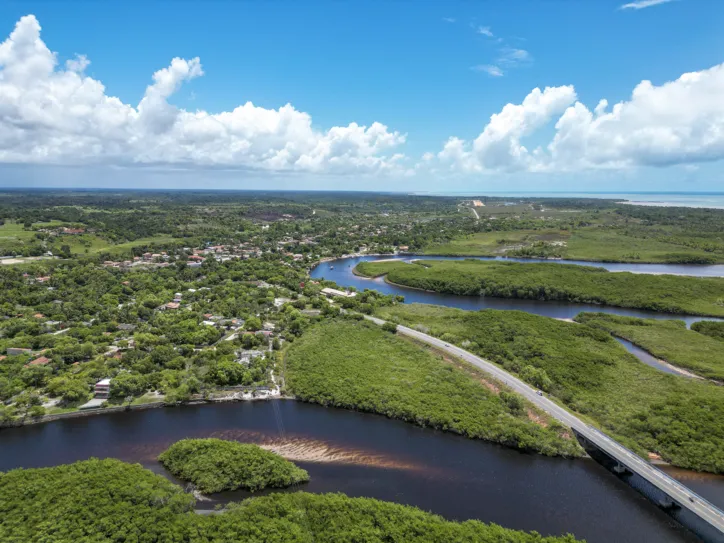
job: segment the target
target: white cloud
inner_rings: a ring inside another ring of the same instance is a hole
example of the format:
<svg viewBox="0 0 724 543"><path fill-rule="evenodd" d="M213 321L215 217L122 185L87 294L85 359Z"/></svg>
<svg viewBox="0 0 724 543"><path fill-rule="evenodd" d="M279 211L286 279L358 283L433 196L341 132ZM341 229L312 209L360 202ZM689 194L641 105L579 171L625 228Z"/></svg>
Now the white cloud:
<svg viewBox="0 0 724 543"><path fill-rule="evenodd" d="M451 169L466 172L499 171L511 171L535 168L535 160L520 140L548 123L576 100L576 93L572 86L548 87L542 91L536 87L519 105L508 104L498 113L493 115L481 134L470 144L458 138L450 138L436 158Z"/></svg>
<svg viewBox="0 0 724 543"><path fill-rule="evenodd" d="M494 35L489 26L478 26L477 31L478 34L484 35L488 37L494 37Z"/></svg>
<svg viewBox="0 0 724 543"><path fill-rule="evenodd" d="M470 68L474 71L484 72L491 76L496 77L500 77L504 75L504 73L498 66L492 65L477 65Z"/></svg>
<svg viewBox="0 0 724 543"><path fill-rule="evenodd" d="M457 19L449 17L444 17L442 20L447 23L455 23Z"/></svg>
<svg viewBox="0 0 724 543"><path fill-rule="evenodd" d="M637 10L662 4L667 3L674 0L635 0L635 1L622 5L618 8L623 10L627 9L632 9Z"/></svg>
<svg viewBox="0 0 724 543"><path fill-rule="evenodd" d="M532 61L532 57L529 52L523 49L518 49L509 47L505 47L500 50L500 55L497 61L500 64L512 66L526 62Z"/></svg>
<svg viewBox="0 0 724 543"><path fill-rule="evenodd" d="M33 15L20 19L10 37L0 45L0 163L66 164L165 165L240 168L293 172L298 171L323 173L382 172L402 172L403 154L386 154L405 141L405 136L377 122L365 127L354 123L321 131L313 127L311 117L288 104L276 109L264 109L249 102L227 112L188 111L170 104L167 100L186 82L203 75L201 60L174 58L169 66L156 72L140 103L135 107L107 94L103 83L83 74L90 61L82 55L66 62L65 69L59 67L55 53L50 51L40 37L40 25Z"/></svg>
<svg viewBox="0 0 724 543"><path fill-rule="evenodd" d="M535 89L519 104L507 104L498 114L493 115L481 134L471 143L451 137L432 162L435 167L438 162L453 170L480 172L520 170L558 172L594 169L623 169L693 164L724 159L724 69L723 63L706 70L684 74L676 80L658 86L643 80L633 91L631 97L610 107L607 100L601 100L592 111L576 99L576 93L572 86ZM555 134L549 144L529 152L520 141L555 120Z"/></svg>

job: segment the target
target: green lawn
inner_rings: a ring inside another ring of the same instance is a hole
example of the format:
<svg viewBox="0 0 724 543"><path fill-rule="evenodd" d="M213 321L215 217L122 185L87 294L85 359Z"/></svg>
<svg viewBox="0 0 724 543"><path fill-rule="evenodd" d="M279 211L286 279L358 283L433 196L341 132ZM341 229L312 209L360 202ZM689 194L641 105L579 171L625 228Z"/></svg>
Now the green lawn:
<svg viewBox="0 0 724 543"><path fill-rule="evenodd" d="M561 402L641 454L654 451L675 466L724 474L724 388L712 383L664 373L641 362L614 339L608 332L582 324L570 323L517 311L471 311L420 304L405 304L378 309L377 315L421 330L462 346L518 375L540 388L546 389Z"/></svg>
<svg viewBox="0 0 724 543"><path fill-rule="evenodd" d="M447 362L439 355L363 321L338 320L316 325L292 344L285 355L286 383L292 393L306 401L381 414L425 426L430 426L476 438L488 440L549 455L578 456L581 452L576 441L566 434L566 429L549 417L537 411L519 395L505 390L503 385L472 371L467 364Z"/></svg>
<svg viewBox="0 0 724 543"><path fill-rule="evenodd" d="M450 294L543 300L553 300L627 307L673 313L715 316L724 316L724 278L701 278L684 276L637 274L625 272L610 272L602 268L551 263L522 263L466 259L461 261L420 260L412 264L398 261L361 262L354 270L361 275L372 277L383 275L391 282L415 288Z"/></svg>
<svg viewBox="0 0 724 543"><path fill-rule="evenodd" d="M0 226L0 241L23 241L32 239L36 233L31 230L25 230L22 223L16 223L12 221L6 220L4 224Z"/></svg>
<svg viewBox="0 0 724 543"><path fill-rule="evenodd" d="M643 319L598 313L581 313L574 320L604 329L641 347L653 355L676 366L684 368L704 377L724 381L724 346L721 341L695 331L687 329L683 321Z"/></svg>

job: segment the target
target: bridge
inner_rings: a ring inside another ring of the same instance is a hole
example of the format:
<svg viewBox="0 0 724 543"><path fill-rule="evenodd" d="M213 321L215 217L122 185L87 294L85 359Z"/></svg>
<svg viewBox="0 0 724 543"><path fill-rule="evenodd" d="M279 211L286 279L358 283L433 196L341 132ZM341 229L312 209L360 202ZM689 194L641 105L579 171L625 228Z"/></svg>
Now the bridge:
<svg viewBox="0 0 724 543"><path fill-rule="evenodd" d="M526 383L492 363L456 346L429 335L398 324L397 333L410 337L453 355L477 367L503 383L547 413L572 429L577 438L589 455L664 510L680 523L691 530L707 543L724 543L724 512L684 485L666 474L599 430L588 424L551 400ZM380 325L386 321L366 316L368 320Z"/></svg>

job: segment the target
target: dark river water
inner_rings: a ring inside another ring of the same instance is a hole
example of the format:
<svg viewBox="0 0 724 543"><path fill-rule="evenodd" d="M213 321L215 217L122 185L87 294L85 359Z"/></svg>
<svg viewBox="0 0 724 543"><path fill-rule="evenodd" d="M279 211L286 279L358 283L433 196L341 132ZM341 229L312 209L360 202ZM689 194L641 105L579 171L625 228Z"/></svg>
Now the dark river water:
<svg viewBox="0 0 724 543"><path fill-rule="evenodd" d="M405 303L420 303L440 305L468 310L493 309L508 310L518 310L559 319L571 319L581 312L600 312L645 318L676 319L685 321L688 325L701 320L721 320L719 319L661 313L642 310L587 304L565 302L450 295L412 289L386 283L383 278L371 279L356 276L351 272L360 261L384 259L378 255L340 259L330 262L321 263L310 272L311 278L331 280L344 287L354 287L361 291L365 289L373 289L388 294L399 294L405 296ZM565 263L604 267L613 271L630 271L640 273L657 273L684 274L683 270L691 270L686 275L716 276L724 276L724 265L710 266L695 266L655 264L613 264L567 261L524 259L504 259L508 261ZM460 259L452 257L418 257L404 257L407 259Z"/></svg>
<svg viewBox="0 0 724 543"><path fill-rule="evenodd" d="M140 464L167 475L155 457L175 440L187 437L216 437L256 443L279 451L309 471L312 480L301 488L313 492L340 491L352 496L365 496L417 506L455 520L476 519L522 530L537 530L544 534L573 533L591 543L689 542L697 540L659 509L593 461L541 457L372 415L278 399L271 402L233 403L147 410L70 419L0 431L0 471L21 467L50 466L95 457L113 457ZM719 506L724 503L722 477L672 473ZM250 494L238 492L222 494L213 501L199 502L197 508L211 508L220 501L239 500Z"/></svg>

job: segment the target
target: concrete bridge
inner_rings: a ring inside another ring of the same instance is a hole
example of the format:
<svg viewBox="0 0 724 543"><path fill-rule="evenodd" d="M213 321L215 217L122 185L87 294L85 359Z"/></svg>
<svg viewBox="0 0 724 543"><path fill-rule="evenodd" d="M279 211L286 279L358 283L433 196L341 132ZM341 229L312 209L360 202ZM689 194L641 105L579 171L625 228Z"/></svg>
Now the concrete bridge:
<svg viewBox="0 0 724 543"><path fill-rule="evenodd" d="M398 324L398 333L418 340L457 357L481 369L527 399L546 412L572 429L578 440L589 455L657 505L707 543L724 543L724 512L678 481L669 476L602 432L588 424L546 397L539 394L537 390L494 364L458 347L431 336ZM384 324L383 320L372 317L365 317L379 325Z"/></svg>

